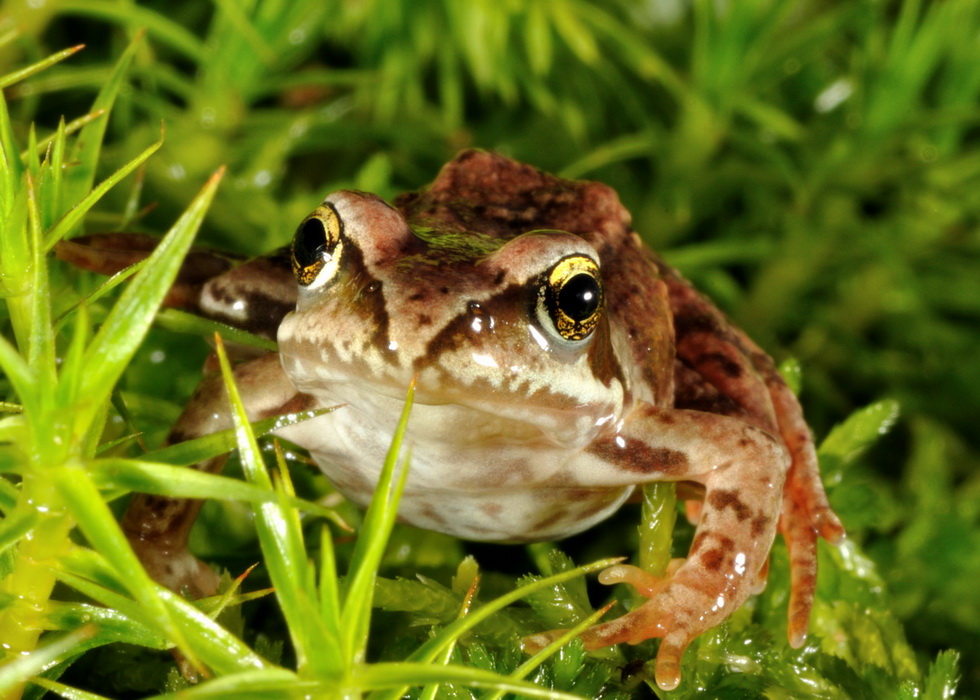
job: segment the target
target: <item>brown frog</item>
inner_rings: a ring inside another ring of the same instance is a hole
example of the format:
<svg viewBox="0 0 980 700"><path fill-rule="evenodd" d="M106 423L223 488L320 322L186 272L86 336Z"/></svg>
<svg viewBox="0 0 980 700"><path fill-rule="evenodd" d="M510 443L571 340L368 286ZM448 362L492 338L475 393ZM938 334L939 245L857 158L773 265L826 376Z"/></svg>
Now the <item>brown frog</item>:
<svg viewBox="0 0 980 700"><path fill-rule="evenodd" d="M410 381L418 378L409 431L413 460L399 515L404 522L468 539L513 543L559 538L587 529L616 511L639 484L658 481L693 483L703 488L703 502L688 509L699 522L690 551L661 581L630 567L613 567L602 580L630 582L650 599L642 607L582 635L588 648L661 637L655 676L662 689L677 687L681 654L693 638L724 620L764 583L769 550L778 529L788 542L792 572L788 635L794 647L804 641L815 584L817 536L837 543L844 533L824 494L810 432L797 402L766 354L640 241L614 191L600 183L563 180L499 155L471 150L449 162L429 187L397 198L393 207L374 195L350 190L332 193L299 225L290 252L247 262L205 281L188 278L174 290L183 304L211 317L278 339L279 350L239 365L234 374L252 419L317 407L344 407L279 432L308 450L339 490L361 506L369 502ZM194 503L139 495L124 518L124 527L151 574L172 587L212 592L214 575L186 551L187 533L199 506ZM221 379L206 380L171 432L171 443L230 426ZM109 268L120 265L95 249L117 245L115 238L63 244L58 253L82 265ZM200 468L220 468L218 459ZM528 640L539 647L547 636Z"/></svg>

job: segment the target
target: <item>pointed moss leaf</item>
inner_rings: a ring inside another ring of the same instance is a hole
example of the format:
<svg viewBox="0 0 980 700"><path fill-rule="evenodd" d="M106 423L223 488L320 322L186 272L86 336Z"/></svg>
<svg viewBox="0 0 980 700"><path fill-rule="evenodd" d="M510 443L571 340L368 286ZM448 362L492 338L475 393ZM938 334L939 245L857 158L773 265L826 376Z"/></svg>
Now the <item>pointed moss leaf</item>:
<svg viewBox="0 0 980 700"><path fill-rule="evenodd" d="M182 644L183 640L176 622L158 595L158 587L152 581L126 540L115 519L87 472L66 467L53 469L51 475L73 517L78 523L83 533L112 567L119 580L126 582L127 589L146 609L148 615L154 619L156 627L167 637Z"/></svg>
<svg viewBox="0 0 980 700"><path fill-rule="evenodd" d="M39 401L35 373L24 358L20 355L15 347L4 337L0 337L0 367L16 391L25 408L38 405Z"/></svg>
<svg viewBox="0 0 980 700"><path fill-rule="evenodd" d="M415 389L414 380L408 390L404 406L371 502L351 558L350 573L341 592L343 609L341 614L342 644L347 657L358 663L363 660L367 644L373 592L378 569L392 529L396 521L398 503L408 475L410 454L406 454L396 478L396 470L407 428Z"/></svg>
<svg viewBox="0 0 980 700"><path fill-rule="evenodd" d="M164 142L161 138L115 172L86 194L61 217L45 235L45 251L50 251L56 243L74 229L88 212L111 188L141 165L161 147Z"/></svg>
<svg viewBox="0 0 980 700"><path fill-rule="evenodd" d="M217 332L221 335L226 342L267 351L275 352L279 347L276 342L241 329L235 328L228 325L177 309L164 309L158 313L156 325L173 331L211 337Z"/></svg>
<svg viewBox="0 0 980 700"><path fill-rule="evenodd" d="M113 609L145 626L152 631L162 634L169 642L173 642L175 635L181 641L180 650L222 674L267 667L267 663L252 651L238 638L202 611L171 591L155 585L157 603L165 612L168 624L162 628L161 619L156 612L143 605L136 604L130 599L64 569L59 572L59 579L98 603ZM169 629L170 624L174 624L174 630Z"/></svg>
<svg viewBox="0 0 980 700"><path fill-rule="evenodd" d="M853 460L894 426L899 416L899 403L893 400L884 400L872 404L855 412L842 423L835 427L819 446L819 455L823 458L832 458L841 463L847 463Z"/></svg>
<svg viewBox="0 0 980 700"><path fill-rule="evenodd" d="M76 133L87 124L95 119L99 118L106 113L103 109L79 117L64 125L63 117L59 122L58 130L37 142L36 148L39 153L48 151L49 146L52 146L51 170L51 177L60 181L62 174L64 158L65 136ZM53 206L63 201L60 187L52 187L50 192ZM21 152L21 158L26 160L28 156L27 150ZM57 153L60 148L62 153Z"/></svg>
<svg viewBox="0 0 980 700"><path fill-rule="evenodd" d="M959 663L960 653L954 650L947 650L939 653L927 672L923 692L921 696L922 700L946 700L954 695L960 678Z"/></svg>
<svg viewBox="0 0 980 700"><path fill-rule="evenodd" d="M51 314L47 260L41 252L41 227L34 179L28 175L28 225L30 241L32 280L30 297L32 301L30 315L31 328L29 337L28 362L35 370L40 390L49 396L56 382L54 335L51 322Z"/></svg>
<svg viewBox="0 0 980 700"><path fill-rule="evenodd" d="M0 521L0 553L3 553L31 531L39 523L39 514L35 509L28 510L18 509Z"/></svg>
<svg viewBox="0 0 980 700"><path fill-rule="evenodd" d="M547 698L554 700L582 700L579 696L554 691L529 683L518 681L476 668L467 668L451 665L437 665L401 662L399 663L383 663L358 665L354 669L351 680L355 686L367 689L383 689L440 683L455 684L515 693L521 696Z"/></svg>
<svg viewBox="0 0 980 700"><path fill-rule="evenodd" d="M64 189L65 203L80 201L92 188L108 120L107 116L91 122L82 128L71 152L70 160L76 165L64 174ZM144 31L137 31L134 37L117 62L112 72L102 85L90 111L104 110L108 114L122 85L124 77L135 54L142 41Z"/></svg>
<svg viewBox="0 0 980 700"><path fill-rule="evenodd" d="M159 462L181 466L186 466L227 453L237 447L235 428L233 428L194 439L173 444L147 453L141 458L146 461ZM251 423L253 433L257 436L264 436L276 430L303 422L312 418L332 412L335 408L331 407L262 419Z"/></svg>
<svg viewBox="0 0 980 700"><path fill-rule="evenodd" d="M94 627L86 626L39 648L26 655L22 655L6 663L0 665L0 696L7 697L14 697L14 690L53 664L72 653L73 648L92 635L95 631Z"/></svg>
<svg viewBox="0 0 980 700"><path fill-rule="evenodd" d="M119 642L138 645L146 648L163 650L170 646L168 640L139 622L112 608L82 603L70 603L51 601L44 619L53 630L74 630L84 624L93 623L97 626L97 631L87 643L86 648Z"/></svg>
<svg viewBox="0 0 980 700"><path fill-rule="evenodd" d="M420 582L400 578L392 579L377 577L375 581L374 598L373 605L383 610L415 613L412 620L418 624L428 624L445 623L455 619L460 607L461 598L436 582L420 577Z"/></svg>
<svg viewBox="0 0 980 700"><path fill-rule="evenodd" d="M466 595L472 585L478 578L480 574L479 566L475 558L471 555L464 558L457 567L457 569L452 579L451 588L453 592L459 595Z"/></svg>
<svg viewBox="0 0 980 700"><path fill-rule="evenodd" d="M9 212L12 200L19 186L24 169L24 164L19 156L10 116L8 111L6 98L0 90L0 167L0 211Z"/></svg>
<svg viewBox="0 0 980 700"><path fill-rule="evenodd" d="M82 690L78 688L66 685L58 681L52 680L46 676L43 676L32 679L32 684L36 684L38 688L54 693L68 700L106 700L106 696ZM35 700L35 699L25 694L26 700ZM50 669L46 670L50 673Z"/></svg>
<svg viewBox="0 0 980 700"><path fill-rule="evenodd" d="M80 45L64 49L26 67L2 76L0 76L0 90L28 78L69 57L76 53L85 46Z"/></svg>
<svg viewBox="0 0 980 700"><path fill-rule="evenodd" d="M336 696L336 685L298 677L295 673L286 669L277 667L257 670L248 670L210 679L172 693L154 696L156 700L184 700L188 698L247 698L251 700L276 700L282 698L305 697L324 697L328 698Z"/></svg>
<svg viewBox="0 0 980 700"><path fill-rule="evenodd" d="M284 615L287 619L299 669L317 676L337 678L342 671L342 657L338 639L324 624L315 607L318 596L313 585L314 577L307 557L301 524L287 501L293 494L284 492L281 483L275 500L259 504L253 509L256 517L256 528L266 564ZM220 336L215 336L216 348L231 408L242 468L249 482L265 490L271 490L272 482L265 466L234 379L233 372Z"/></svg>
<svg viewBox="0 0 980 700"><path fill-rule="evenodd" d="M157 308L169 289L212 200L223 171L219 170L209 181L159 245L148 257L144 267L122 294L90 345L85 358L86 371L80 390L89 400L98 401L106 397L144 337L152 321Z"/></svg>
<svg viewBox="0 0 980 700"><path fill-rule="evenodd" d="M197 470L140 460L114 459L110 458L92 462L91 469L93 478L102 489L113 488L180 498L235 500L258 504L276 501L278 497L274 491L235 479ZM303 511L336 521L338 517L334 512L318 504L290 496L287 500L291 506Z"/></svg>

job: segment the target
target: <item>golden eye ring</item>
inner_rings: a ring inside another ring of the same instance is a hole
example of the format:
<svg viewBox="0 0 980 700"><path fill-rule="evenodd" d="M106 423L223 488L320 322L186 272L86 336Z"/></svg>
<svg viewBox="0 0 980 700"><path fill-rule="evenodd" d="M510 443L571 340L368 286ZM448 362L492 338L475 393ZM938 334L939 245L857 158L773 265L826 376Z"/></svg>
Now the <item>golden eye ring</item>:
<svg viewBox="0 0 980 700"><path fill-rule="evenodd" d="M598 265L593 259L582 255L573 255L564 258L554 265L543 282L539 296L541 304L551 324L563 340L575 342L587 339L598 325L604 309L604 297Z"/></svg>
<svg viewBox="0 0 980 700"><path fill-rule="evenodd" d="M301 222L294 235L291 247L291 262L294 275L299 285L309 289L319 287L336 277L343 247L342 239L343 223L335 208L330 204L323 204Z"/></svg>

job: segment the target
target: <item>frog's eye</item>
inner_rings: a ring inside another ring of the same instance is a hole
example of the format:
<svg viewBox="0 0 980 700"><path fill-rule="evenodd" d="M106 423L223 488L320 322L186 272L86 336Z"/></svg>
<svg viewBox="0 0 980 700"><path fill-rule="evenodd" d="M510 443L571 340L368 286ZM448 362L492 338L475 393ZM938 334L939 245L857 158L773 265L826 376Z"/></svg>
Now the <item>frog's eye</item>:
<svg viewBox="0 0 980 700"><path fill-rule="evenodd" d="M333 279L337 274L343 248L342 234L343 224L333 205L326 204L319 207L300 224L295 233L291 248L291 261L295 278L302 287L312 290L320 287Z"/></svg>
<svg viewBox="0 0 980 700"><path fill-rule="evenodd" d="M597 325L602 314L604 300L598 265L589 257L576 255L563 258L547 273L539 290L537 309L538 321L545 327L552 327L565 341L580 341L588 338Z"/></svg>

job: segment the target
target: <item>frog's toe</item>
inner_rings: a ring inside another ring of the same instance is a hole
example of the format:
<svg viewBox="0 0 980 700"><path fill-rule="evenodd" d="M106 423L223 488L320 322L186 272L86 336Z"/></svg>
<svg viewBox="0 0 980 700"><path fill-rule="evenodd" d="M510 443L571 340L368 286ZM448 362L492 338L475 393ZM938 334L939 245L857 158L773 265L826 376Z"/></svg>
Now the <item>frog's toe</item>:
<svg viewBox="0 0 980 700"><path fill-rule="evenodd" d="M684 563L685 559L672 559L664 577L659 577L632 565L618 564L607 568L600 572L598 579L603 585L611 585L623 583L633 586L639 594L649 599L660 593L673 573Z"/></svg>
<svg viewBox="0 0 980 700"><path fill-rule="evenodd" d="M817 532L806 519L799 516L800 505L787 502L780 524L782 533L787 545L790 561L790 598L788 608L788 620L787 633L791 647L800 648L806 639L810 613L816 588L817 560Z"/></svg>

